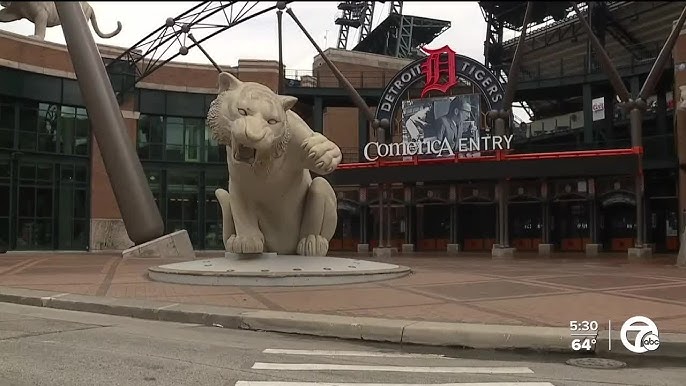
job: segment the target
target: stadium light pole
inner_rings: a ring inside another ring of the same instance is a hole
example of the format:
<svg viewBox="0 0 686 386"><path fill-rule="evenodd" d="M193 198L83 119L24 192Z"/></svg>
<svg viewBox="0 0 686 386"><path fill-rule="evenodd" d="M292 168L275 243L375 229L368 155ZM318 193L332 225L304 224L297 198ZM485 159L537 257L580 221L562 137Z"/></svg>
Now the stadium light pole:
<svg viewBox="0 0 686 386"><path fill-rule="evenodd" d="M640 91L633 99L607 53L593 31L590 25L581 13L576 4L572 2L573 8L592 44L594 49L600 60L601 67L608 77L615 91L623 104L623 109L629 113L630 121L632 147L638 151L638 168L635 179L636 221L636 240L635 244L637 257L641 257L646 254L645 250L644 197L645 189L642 162L643 155L642 130L643 115L647 107L646 99L653 91L661 75L686 19L686 6L682 11L676 24L665 42ZM681 263L686 264L686 253L682 242L678 259Z"/></svg>

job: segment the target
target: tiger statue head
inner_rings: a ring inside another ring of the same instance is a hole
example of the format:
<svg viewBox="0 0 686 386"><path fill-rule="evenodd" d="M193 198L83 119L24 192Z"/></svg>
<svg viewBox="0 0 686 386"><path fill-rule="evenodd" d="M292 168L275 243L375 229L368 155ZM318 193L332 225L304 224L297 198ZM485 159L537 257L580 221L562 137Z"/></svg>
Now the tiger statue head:
<svg viewBox="0 0 686 386"><path fill-rule="evenodd" d="M258 166L269 166L273 160L282 156L291 137L288 124L288 111L298 102L296 97L278 95L262 84L251 82L243 82L225 71L219 74L219 92L215 100L211 103L207 117L207 123L215 140L220 144L226 145L230 153L230 158L233 163L250 165L254 168Z"/></svg>

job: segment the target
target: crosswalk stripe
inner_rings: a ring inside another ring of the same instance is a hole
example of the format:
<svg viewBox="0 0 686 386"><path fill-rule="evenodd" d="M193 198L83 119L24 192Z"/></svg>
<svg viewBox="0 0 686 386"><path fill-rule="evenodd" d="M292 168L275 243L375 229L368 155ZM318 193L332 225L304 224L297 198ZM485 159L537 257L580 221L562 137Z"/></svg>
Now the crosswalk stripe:
<svg viewBox="0 0 686 386"><path fill-rule="evenodd" d="M266 370L309 370L313 371L328 370L369 371L397 372L436 373L459 373L482 374L530 374L534 373L531 369L524 367L425 367L403 366L373 365L348 365L317 363L291 363L271 363L255 362L251 369Z"/></svg>
<svg viewBox="0 0 686 386"><path fill-rule="evenodd" d="M286 349L265 349L262 353L271 354L296 355L311 356L339 356L362 357L373 357L396 358L436 358L455 359L446 357L444 355L434 354L422 354L406 353L384 352L360 351L342 351L320 350L308 350Z"/></svg>
<svg viewBox="0 0 686 386"><path fill-rule="evenodd" d="M392 384L386 383L382 384L378 383L347 383L305 382L294 382L250 381L238 381L234 386L555 386L551 383L547 382L489 382L467 383L453 383L431 384Z"/></svg>

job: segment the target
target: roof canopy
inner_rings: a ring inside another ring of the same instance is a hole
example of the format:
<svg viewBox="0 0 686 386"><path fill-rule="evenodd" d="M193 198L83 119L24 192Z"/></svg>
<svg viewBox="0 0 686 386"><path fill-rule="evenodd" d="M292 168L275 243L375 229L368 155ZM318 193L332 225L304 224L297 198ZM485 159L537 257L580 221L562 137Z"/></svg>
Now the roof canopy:
<svg viewBox="0 0 686 386"><path fill-rule="evenodd" d="M506 28L514 30L521 30L527 3L518 1L479 1L479 6L487 13L494 15L496 19L502 21ZM546 18L550 16L557 20L563 20L571 9L571 2L537 2L532 10L532 23L537 24L543 22Z"/></svg>

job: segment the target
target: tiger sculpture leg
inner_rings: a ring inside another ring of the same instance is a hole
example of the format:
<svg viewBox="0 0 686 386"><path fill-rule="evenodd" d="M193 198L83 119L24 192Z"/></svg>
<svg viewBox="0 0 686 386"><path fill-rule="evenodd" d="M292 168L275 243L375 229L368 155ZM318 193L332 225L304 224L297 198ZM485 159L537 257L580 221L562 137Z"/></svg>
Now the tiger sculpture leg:
<svg viewBox="0 0 686 386"><path fill-rule="evenodd" d="M316 177L312 182L307 192L299 235L300 235L296 250L297 255L314 256L324 256L328 253L329 243L334 234L337 223L337 209L335 193L328 181L321 177ZM230 193L223 189L217 189L215 193L222 210L222 223L223 229L222 234L225 250L239 250L245 253L258 253L263 251L264 245L264 240L251 239L237 237L233 214L231 207ZM233 245L236 243L242 244L239 246Z"/></svg>
<svg viewBox="0 0 686 386"><path fill-rule="evenodd" d="M300 229L300 239L297 246L297 254L308 256L324 256L328 253L329 241L334 235L337 223L337 206L335 193L328 181L321 177L315 177L310 185L304 207L304 211Z"/></svg>

